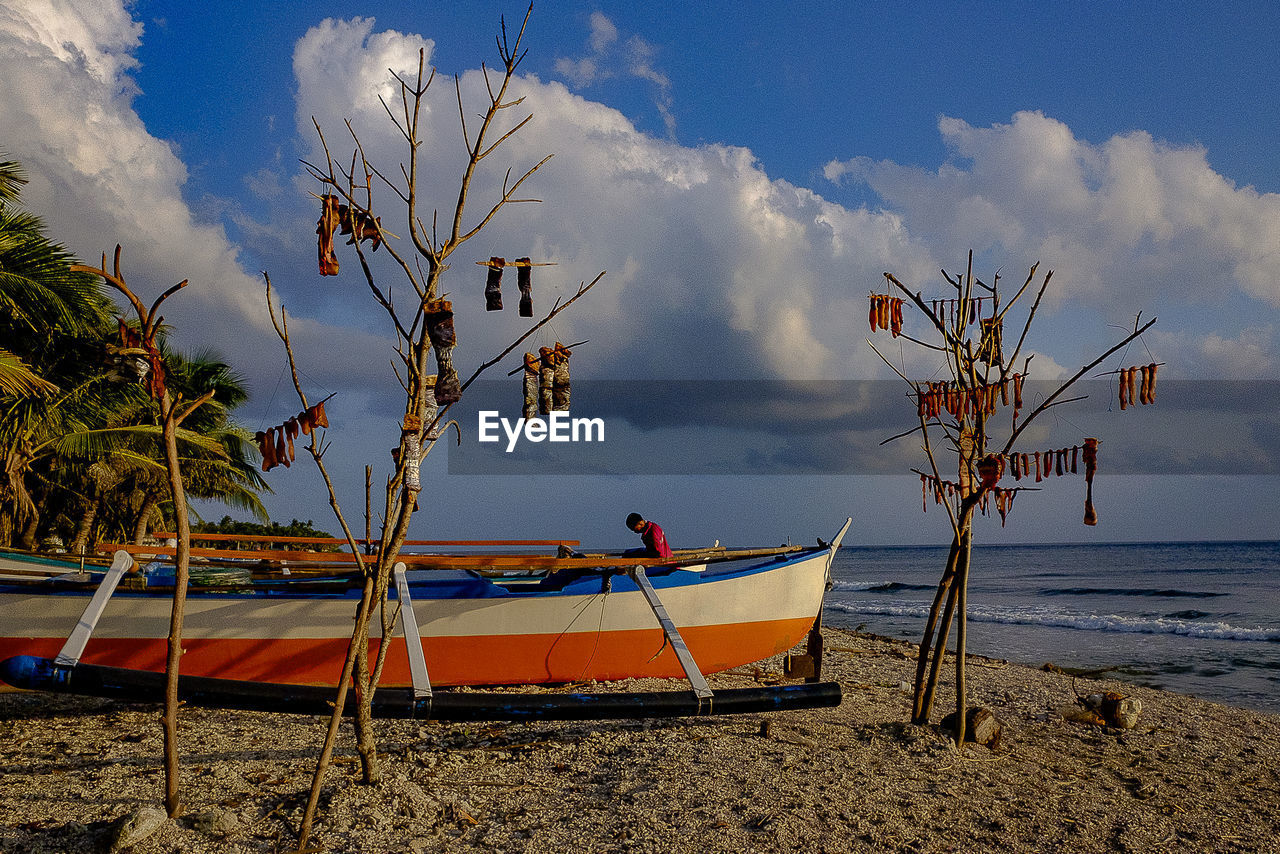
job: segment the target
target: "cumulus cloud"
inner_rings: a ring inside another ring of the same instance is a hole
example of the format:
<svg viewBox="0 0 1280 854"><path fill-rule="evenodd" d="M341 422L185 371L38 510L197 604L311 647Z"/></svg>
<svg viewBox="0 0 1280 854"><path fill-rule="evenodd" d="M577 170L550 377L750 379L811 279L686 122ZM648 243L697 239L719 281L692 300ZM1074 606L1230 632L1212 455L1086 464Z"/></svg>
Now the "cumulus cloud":
<svg viewBox="0 0 1280 854"><path fill-rule="evenodd" d="M589 17L590 33L587 42L587 54L577 59L558 57L555 62L555 72L565 78L577 89L583 89L609 79L626 78L644 81L652 85L654 105L662 119L668 138L675 140L676 121L673 109L672 85L669 76L660 70L656 62L658 51L654 45L641 37L633 35L622 42L616 25L603 13L596 11Z"/></svg>
<svg viewBox="0 0 1280 854"><path fill-rule="evenodd" d="M171 145L150 135L131 106L137 89L130 75L142 30L119 5L97 4L90 15L78 4L53 0L12 6L0 18L0 64L7 78L0 101L0 127L6 128L3 142L8 154L21 162L32 180L23 193L24 206L44 217L50 233L86 260L96 262L104 251L109 256L118 242L124 246L122 262L127 281L144 299L179 280L190 279L191 287L165 304L167 318L177 325L199 316L203 319L183 339L201 345L224 343L238 329L262 330L260 288L239 266L237 248L226 239L221 225L197 222L181 196L187 170Z"/></svg>
<svg viewBox="0 0 1280 854"><path fill-rule="evenodd" d="M949 254L967 245L1040 259L1071 272L1063 282L1066 294L1128 310L1148 305L1159 298L1190 301L1217 299L1224 279L1253 299L1280 307L1280 280L1273 274L1280 263L1280 195L1238 186L1213 170L1202 147L1164 144L1142 130L1117 135L1098 145L1078 139L1065 124L1036 111L1016 113L1011 123L979 129L958 118L941 118L938 128L952 155L936 172L862 157L828 163L823 172L830 181L864 181L918 235L926 234Z"/></svg>
<svg viewBox="0 0 1280 854"><path fill-rule="evenodd" d="M1156 305L1179 307L1184 318L1231 287L1241 303L1268 309L1280 303L1275 276L1280 248L1280 197L1237 186L1212 170L1202 148L1171 146L1134 131L1095 145L1079 139L1061 122L1032 111L986 129L943 118L938 127L953 155L935 171L857 157L826 165L829 180L864 182L884 201L881 210L845 207L809 188L773 178L749 149L725 143L689 147L640 131L627 115L582 95L586 88L612 78L644 79L662 104L672 88L649 44L623 33L597 12L582 56L556 65L567 84L523 74L509 95L525 101L504 116L492 141L529 113L533 121L501 146L476 177L463 227L474 225L500 195L506 166L517 176L549 153L555 155L523 189L543 203L512 206L454 256L444 284L458 311L459 361L463 374L525 330L515 312L484 313L482 259L525 255L557 264L535 271L535 306L539 314L605 269L606 280L533 343L592 339L575 357L575 378L759 378L806 380L890 375L865 345L867 292L881 290L886 269L925 291L941 284L938 271L974 246L999 262L1027 258L1054 267L1066 295L1124 314ZM217 222L201 221L182 199L186 170L178 150L149 134L132 108L134 55L143 34L121 5L82 15L71 2L44 2L0 12L0 118L6 150L33 176L24 198L72 248L89 258L121 241L138 288L149 293L185 277L193 286L174 300L180 340L229 348L263 391L275 383L280 350L262 312L262 280L244 269L243 252ZM315 274L315 183L279 155L269 164L246 164L247 195L272 203L270 219L254 220L233 201L218 210L263 261L295 318L291 326L309 381L343 393L337 415L397 418L390 332L345 246L341 276L322 279ZM321 124L337 161L348 166L353 143L343 123L350 119L371 162L396 181L405 145L378 99L398 104L399 92L387 69L412 79L422 51L430 66L435 43L417 34L380 30L370 18L318 22L294 47L296 138L308 161L324 162L312 117ZM452 76L457 73L471 133L488 94L478 57L471 67L443 68L423 104L419 218L447 229L464 162ZM1269 376L1277 367L1274 323L1222 316L1212 329L1150 339L1174 375ZM1082 353L1037 343L1036 378L1070 375ZM407 252L408 232L396 195L374 181L380 211ZM384 251L374 256L376 272L402 306L411 292ZM895 344L891 357L910 372L925 376L940 366ZM850 434L832 440L835 455L863 439Z"/></svg>
<svg viewBox="0 0 1280 854"><path fill-rule="evenodd" d="M500 125L499 133L531 113L534 120L500 149L475 179L466 228L498 197L507 164L516 176L550 152L555 156L527 185L543 204L508 207L452 267L446 284L461 311L478 307L482 274L472 263L494 254L512 257L531 254L558 266L535 271L535 299L544 308L602 270L610 271L604 283L555 327L560 339L590 337L595 343L581 351L584 369L606 376L760 375L793 378L844 375L870 363L849 329L861 312L867 282L878 282L882 270L928 253L912 243L894 215L846 210L803 188L770 178L748 149L720 145L689 148L641 133L622 113L572 93L562 84L526 76L517 80L511 96L525 99ZM313 115L326 128L340 128L343 111L357 93L368 92L387 77L379 66L415 64L419 38L382 33L380 63L343 63L354 70L339 81L328 76L319 58L356 52L373 37L367 21L328 22L308 32L296 52L299 134L307 137ZM454 89L437 83L429 91L420 133L432 167L419 175L419 197L447 223L463 166ZM385 175L396 175L404 154L403 139L383 114L355 123L363 147ZM477 353L495 348L516 330L510 317L483 314L465 319L459 311L460 334ZM488 93L481 71L462 70L460 84L468 116L481 112ZM311 158L323 156L314 143Z"/></svg>

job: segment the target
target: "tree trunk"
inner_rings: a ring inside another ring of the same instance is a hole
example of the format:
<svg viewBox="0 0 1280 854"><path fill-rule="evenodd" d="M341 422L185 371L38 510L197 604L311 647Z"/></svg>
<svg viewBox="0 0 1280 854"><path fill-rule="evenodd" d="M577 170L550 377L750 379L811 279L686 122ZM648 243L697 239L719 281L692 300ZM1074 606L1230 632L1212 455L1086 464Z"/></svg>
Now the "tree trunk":
<svg viewBox="0 0 1280 854"><path fill-rule="evenodd" d="M148 533L150 519L155 509L160 504L160 495L154 492L147 490L143 504L140 510L133 534L132 542L136 545L142 545Z"/></svg>
<svg viewBox="0 0 1280 854"><path fill-rule="evenodd" d="M89 501L78 522L75 535L69 549L72 554L84 555L89 546L93 527L100 501L96 492L94 498Z"/></svg>
<svg viewBox="0 0 1280 854"><path fill-rule="evenodd" d="M940 628L933 647L932 658L923 700L920 724L928 723L932 708L942 665L945 659L947 640L949 636L956 605L956 589L953 581L948 597Z"/></svg>
<svg viewBox="0 0 1280 854"><path fill-rule="evenodd" d="M37 535L39 526L40 518L39 514L32 513L23 527L20 540L20 547L28 551L33 551L37 549L38 545L38 540ZM4 525L0 525L1 530Z"/></svg>
<svg viewBox="0 0 1280 854"><path fill-rule="evenodd" d="M363 781L367 785L377 785L381 778L377 749L376 734L373 728L371 705L376 686L372 684L369 663L367 621L365 635L357 651L355 674L355 682L358 711L355 722L357 752L361 760ZM370 600L369 606L371 610L377 607L377 598Z"/></svg>
<svg viewBox="0 0 1280 854"><path fill-rule="evenodd" d="M959 548L958 540L953 539L945 571L941 579L929 613L925 630L919 648L913 700L912 723L918 725L927 723L928 714L925 706L926 678L938 615L944 599L948 594L954 577Z"/></svg>
<svg viewBox="0 0 1280 854"><path fill-rule="evenodd" d="M401 495L390 537L384 544L377 563L376 582L373 599L368 603L361 636L358 640L356 668L357 700L356 717L357 751L361 758L364 782L372 786L380 780L380 772L371 707L377 681L372 677L379 676L388 646L386 630L371 673L369 665L369 629L375 610L385 603L393 567L406 538L417 495L416 490L405 490ZM401 459L405 453L405 446L402 439Z"/></svg>
<svg viewBox="0 0 1280 854"><path fill-rule="evenodd" d="M314 772L308 801L300 827L298 851L307 849L324 778L330 761L345 707L346 698L358 656L357 639L362 635L367 636L367 621L376 586L376 577L372 573L366 576L362 590L362 597L356 612L356 623L339 680L338 689L324 744Z"/></svg>
<svg viewBox="0 0 1280 854"><path fill-rule="evenodd" d="M945 577L947 597L945 609L933 646L927 675L924 679L923 687L917 686L917 692L920 696L912 722L921 725L928 723L936 693L936 688L945 658L947 642L953 619L958 609L961 616L960 627L964 626L963 593L962 585L966 584L972 543L972 517L976 505L966 501L962 503L958 524L961 534L954 539L948 562L948 572L953 576L950 580ZM929 656L929 652L922 642L917 671L917 682L920 683L924 657ZM939 597L943 594L943 586L940 582Z"/></svg>
<svg viewBox="0 0 1280 854"><path fill-rule="evenodd" d="M163 716L165 773L165 808L171 818L177 818L183 810L178 791L179 775L177 738L178 686L184 613L189 571L190 547L190 530L183 482L179 464L175 422L172 401L167 391L162 399L163 435L170 488L178 533L175 561L175 577L166 665L165 707Z"/></svg>
<svg viewBox="0 0 1280 854"><path fill-rule="evenodd" d="M962 748L964 743L967 714L967 691L965 667L966 657L967 611L967 585L971 561L972 538L970 524L972 508L965 517L965 526L962 532L960 564L958 576L956 581L958 604L958 615L956 653L956 722L954 735L957 748Z"/></svg>

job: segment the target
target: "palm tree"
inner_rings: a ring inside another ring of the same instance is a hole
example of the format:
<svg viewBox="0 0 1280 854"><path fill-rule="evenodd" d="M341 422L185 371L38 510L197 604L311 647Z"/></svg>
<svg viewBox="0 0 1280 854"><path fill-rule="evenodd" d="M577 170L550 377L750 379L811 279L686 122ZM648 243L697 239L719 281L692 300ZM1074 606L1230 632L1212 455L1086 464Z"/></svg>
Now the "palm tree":
<svg viewBox="0 0 1280 854"><path fill-rule="evenodd" d="M0 545L12 544L17 533L24 547L34 547L38 530L53 531L86 546L96 530L109 530L114 537L139 539L169 498L155 404L137 384L118 381L103 358L122 323L98 276L70 270L75 260L63 246L45 238L42 220L16 207L26 178L17 162L0 159L0 343L0 509ZM266 488L253 463L255 451L248 432L233 423L230 412L248 398L242 379L228 366L207 352L187 358L161 348L175 393L192 399L213 388L215 398L179 430L184 470L189 468L190 496L220 501L267 518L256 493Z"/></svg>
<svg viewBox="0 0 1280 854"><path fill-rule="evenodd" d="M85 447L94 451L67 472L71 475L65 489L76 496L76 532L71 551L88 548L96 529L113 539L142 542L148 532L172 516L170 489L161 454L158 404L135 385L124 386L139 393L129 396L129 403L112 414L109 425L71 437L63 445L69 457L76 457L75 440L84 440ZM255 447L246 429L233 424L229 413L248 398L242 377L211 353L203 352L188 357L170 350L162 334L157 342L165 362L168 388L175 397L188 400L212 389L215 395L178 430L180 460L188 497L213 500L241 509L264 521L268 517L257 494L267 486L254 466ZM110 447L95 447L94 436L107 439Z"/></svg>
<svg viewBox="0 0 1280 854"><path fill-rule="evenodd" d="M112 306L91 275L71 272L72 256L64 247L45 238L41 219L16 207L26 177L15 161L0 160L0 339L6 346L0 354L0 499L0 543L10 543L15 525L31 531L39 510L26 479L40 447L46 445L59 432L87 425L93 404L89 380L96 372L101 336L109 327Z"/></svg>
<svg viewBox="0 0 1280 854"><path fill-rule="evenodd" d="M229 413L248 399L243 378L214 354L203 350L185 358L169 352L166 357L168 387L176 394L189 399L210 390L214 391L214 398L190 417L178 437L188 439L182 446L182 466L187 493L192 498L217 501L249 512L252 516L265 522L268 517L258 496L261 491L269 489L256 468L256 448L247 430L233 423ZM134 497L143 499L134 513L134 524L130 534L134 542L142 542L158 510L163 510L169 501L168 485L159 469L144 473L140 470L134 482ZM195 436L201 437L202 442L190 441Z"/></svg>

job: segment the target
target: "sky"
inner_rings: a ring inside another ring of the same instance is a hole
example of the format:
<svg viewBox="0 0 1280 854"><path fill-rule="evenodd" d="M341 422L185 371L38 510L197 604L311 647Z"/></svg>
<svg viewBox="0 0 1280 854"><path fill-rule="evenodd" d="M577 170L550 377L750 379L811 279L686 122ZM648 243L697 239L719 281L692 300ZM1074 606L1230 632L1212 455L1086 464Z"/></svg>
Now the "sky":
<svg viewBox="0 0 1280 854"><path fill-rule="evenodd" d="M485 390L457 407L463 446L431 451L416 538L572 538L607 547L632 544L621 520L633 509L663 524L674 544L812 542L853 516L849 544L945 543L946 514L920 509L918 441L883 442L915 422L904 388L866 340L913 378L938 378L937 357L867 328L867 294L883 291L887 270L929 299L941 297L972 249L976 273L1016 290L1034 264L1054 275L1027 342L1037 383L1065 379L1150 317L1157 326L1094 372L1159 361L1162 390L1156 405L1120 413L1105 375L1081 402L1051 410L1027 437L1035 447L1064 447L1102 436L1097 527L1082 526L1083 483L1070 477L1023 497L1007 522L982 520L979 543L1280 539L1278 385L1280 378L1280 109L1280 57L1261 46L1280 38L1280 7L1268 2L1079 4L624 3L567 1L533 8L507 126L530 114L532 120L482 165L467 218L489 208L508 168L517 175L552 153L526 186L539 203L510 206L456 254L442 285L455 303L463 377L525 331L514 311L484 312L482 260L494 254L553 262L534 271L537 313L605 271L601 284L536 336L535 344L586 341L573 355L574 415L605 420L605 447L563 446L554 462L480 445L479 400L517 418L521 391L514 357L486 374ZM437 74L425 100L419 192L427 210L450 216L463 166L455 77L471 127L485 104L482 65L494 67L500 19L514 40L527 7L501 2L212 2L0 0L0 154L25 166L24 207L44 218L50 234L89 261L122 244L125 277L146 302L182 278L191 285L164 305L178 347L216 352L240 371L253 396L240 415L251 431L276 425L299 409L266 309L264 270L287 314L308 395L331 395L328 461L349 519L363 528L365 465L378 485L387 477L404 399L394 372L394 333L345 246L341 275L321 278L316 268L317 183L302 164L324 159L316 124L339 161L350 162L354 135L383 174L394 180L407 152L379 99L398 97L390 72L414 74L420 51ZM336 530L320 475L306 460L268 473L270 514ZM383 223L407 245L405 213L380 186ZM382 253L374 268L380 282L402 301L410 288Z"/></svg>

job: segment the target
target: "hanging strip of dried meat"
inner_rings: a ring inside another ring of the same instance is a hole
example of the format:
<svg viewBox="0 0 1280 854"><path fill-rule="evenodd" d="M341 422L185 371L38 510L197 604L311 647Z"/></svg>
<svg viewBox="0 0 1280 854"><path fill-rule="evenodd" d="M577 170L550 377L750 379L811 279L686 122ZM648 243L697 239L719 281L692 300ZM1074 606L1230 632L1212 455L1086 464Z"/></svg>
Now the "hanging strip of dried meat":
<svg viewBox="0 0 1280 854"><path fill-rule="evenodd" d="M1097 468L1097 454L1098 440L1094 438L1085 438L1083 446L1083 455L1086 471L1086 494L1084 520L1084 524L1091 526L1097 525L1097 515L1092 499L1092 490L1093 478Z"/></svg>
<svg viewBox="0 0 1280 854"><path fill-rule="evenodd" d="M553 370L553 410L558 411L566 411L570 410L571 386L569 363L571 352L559 342L556 342L553 352L554 361Z"/></svg>
<svg viewBox="0 0 1280 854"><path fill-rule="evenodd" d="M264 431L259 431L255 433L254 439L262 458L261 469L266 472L269 469L268 462L268 434Z"/></svg>
<svg viewBox="0 0 1280 854"><path fill-rule="evenodd" d="M526 257L516 259L517 267L517 285L521 295L518 307L518 315L522 317L532 317L533 313L531 277L532 273L531 258Z"/></svg>
<svg viewBox="0 0 1280 854"><path fill-rule="evenodd" d="M539 405L539 359L531 353L526 352L524 356L523 389L523 404L522 415L527 421L537 416Z"/></svg>
<svg viewBox="0 0 1280 854"><path fill-rule="evenodd" d="M275 432L276 437L275 458L276 462L284 465L289 468L291 464L286 445L285 431L283 427L276 427Z"/></svg>
<svg viewBox="0 0 1280 854"><path fill-rule="evenodd" d="M451 301L442 299L428 300L424 305L425 322L429 338L434 348L452 347L457 344L457 340Z"/></svg>
<svg viewBox="0 0 1280 854"><path fill-rule="evenodd" d="M438 413L438 401L436 395L436 385L438 381L438 374L425 376L424 381L422 415L422 423L429 431L436 420Z"/></svg>
<svg viewBox="0 0 1280 854"><path fill-rule="evenodd" d="M453 346L435 348L435 352L437 364L437 376L435 388L435 398L438 406L448 406L460 400L462 395L460 381L456 370L452 362Z"/></svg>
<svg viewBox="0 0 1280 854"><path fill-rule="evenodd" d="M505 261L502 257L490 257L487 273L485 290L486 306L486 311L500 311L503 307L501 288L501 280Z"/></svg>
<svg viewBox="0 0 1280 854"><path fill-rule="evenodd" d="M333 236L340 224L339 199L336 195L327 194L321 197L322 209L316 231L318 238L318 261L320 275L325 276L337 275L339 271L339 264L333 244Z"/></svg>
<svg viewBox="0 0 1280 854"><path fill-rule="evenodd" d="M354 245L367 239L372 242L372 251L376 252L382 242L382 238L380 230L380 217L376 218L371 216L368 212L357 208L353 209L346 205L340 205L338 209L340 225L340 234L351 236L346 244Z"/></svg>
<svg viewBox="0 0 1280 854"><path fill-rule="evenodd" d="M539 349L539 413L545 415L554 411L554 367L552 363L553 353L552 348L543 347Z"/></svg>
<svg viewBox="0 0 1280 854"><path fill-rule="evenodd" d="M420 491L420 477L421 450L419 437L416 432L406 431L402 434L405 468L403 484L405 490Z"/></svg>

